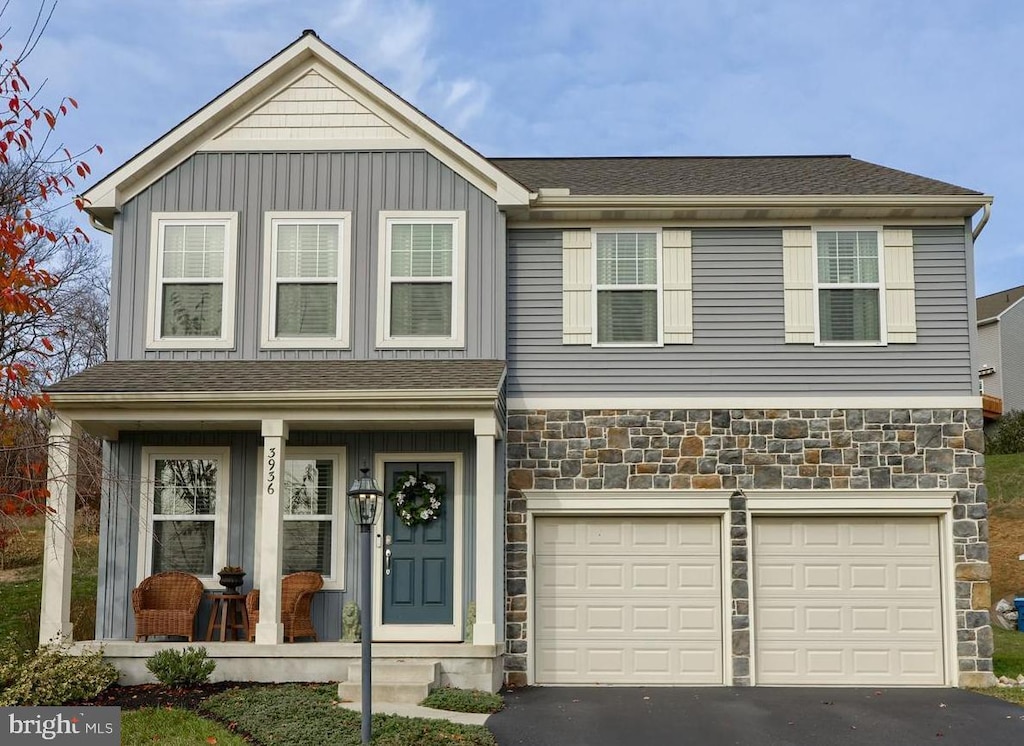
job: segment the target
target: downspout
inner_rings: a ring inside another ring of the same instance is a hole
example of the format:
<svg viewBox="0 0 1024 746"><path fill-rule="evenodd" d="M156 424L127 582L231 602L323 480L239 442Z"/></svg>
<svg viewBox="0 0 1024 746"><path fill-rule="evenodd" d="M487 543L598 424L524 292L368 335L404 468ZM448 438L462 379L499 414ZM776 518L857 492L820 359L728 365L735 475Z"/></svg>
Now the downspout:
<svg viewBox="0 0 1024 746"><path fill-rule="evenodd" d="M983 215L977 226L972 230L972 237L974 241L976 241L984 229L991 216L991 203L986 203L983 207Z"/></svg>
<svg viewBox="0 0 1024 746"><path fill-rule="evenodd" d="M112 236L112 230L101 223L94 215L90 213L89 216L89 223L91 227Z"/></svg>

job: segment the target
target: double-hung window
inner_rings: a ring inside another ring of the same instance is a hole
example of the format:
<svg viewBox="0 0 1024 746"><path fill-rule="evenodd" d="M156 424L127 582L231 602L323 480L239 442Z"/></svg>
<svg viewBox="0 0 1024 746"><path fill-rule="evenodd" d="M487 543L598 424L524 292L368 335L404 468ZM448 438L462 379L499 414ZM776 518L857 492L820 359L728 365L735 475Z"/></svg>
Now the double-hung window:
<svg viewBox="0 0 1024 746"><path fill-rule="evenodd" d="M268 213L266 217L266 244L262 342L264 347L348 347L349 267L349 213Z"/></svg>
<svg viewBox="0 0 1024 746"><path fill-rule="evenodd" d="M209 582L226 560L226 547L223 543L226 526L228 495L228 449L196 448L182 451L145 451L143 456L144 470L142 485L143 509L139 511L144 547L140 547L140 578L157 572L180 571L195 575Z"/></svg>
<svg viewBox="0 0 1024 746"><path fill-rule="evenodd" d="M818 334L821 343L847 343L876 344L884 342L881 269L878 230L816 230Z"/></svg>
<svg viewBox="0 0 1024 746"><path fill-rule="evenodd" d="M337 448L286 448L282 475L281 492L283 503L282 570L284 574L303 571L314 571L323 575L326 588L343 589L344 516L345 450ZM261 540L262 531L267 530L257 514L257 547ZM260 559L257 554L257 571Z"/></svg>
<svg viewBox="0 0 1024 746"><path fill-rule="evenodd" d="M193 214L155 213L153 217L148 338L148 346L154 348L231 348L234 343L234 295L237 215L233 213L213 213Z"/></svg>
<svg viewBox="0 0 1024 746"><path fill-rule="evenodd" d="M661 345L658 232L611 232L595 231L596 291L596 345Z"/></svg>
<svg viewBox="0 0 1024 746"><path fill-rule="evenodd" d="M464 344L464 213L381 213L381 233L383 240L380 263L382 283L379 289L378 326L377 342L380 347L460 347Z"/></svg>

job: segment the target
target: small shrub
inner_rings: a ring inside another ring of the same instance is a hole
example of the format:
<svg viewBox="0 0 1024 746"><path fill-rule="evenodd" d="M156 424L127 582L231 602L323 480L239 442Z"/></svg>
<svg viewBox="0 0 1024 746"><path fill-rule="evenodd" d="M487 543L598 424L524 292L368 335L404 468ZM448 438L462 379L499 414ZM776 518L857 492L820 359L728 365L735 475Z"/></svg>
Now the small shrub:
<svg viewBox="0 0 1024 746"><path fill-rule="evenodd" d="M208 659L206 649L202 647L187 647L182 650L161 650L146 661L146 668L163 684L170 687L181 687L201 685L207 683L216 666L215 661Z"/></svg>
<svg viewBox="0 0 1024 746"><path fill-rule="evenodd" d="M447 687L433 690L421 703L425 707L459 712L474 713L494 713L502 709L504 705L502 695L476 690L469 690Z"/></svg>
<svg viewBox="0 0 1024 746"><path fill-rule="evenodd" d="M103 658L102 649L75 655L68 652L67 643L61 642L43 646L28 652L9 639L0 649L0 706L58 706L64 703L91 699L118 680L118 670Z"/></svg>
<svg viewBox="0 0 1024 746"><path fill-rule="evenodd" d="M1024 453L1024 410L1013 410L1003 415L999 420L991 436L986 438L986 452L992 454L1001 454Z"/></svg>

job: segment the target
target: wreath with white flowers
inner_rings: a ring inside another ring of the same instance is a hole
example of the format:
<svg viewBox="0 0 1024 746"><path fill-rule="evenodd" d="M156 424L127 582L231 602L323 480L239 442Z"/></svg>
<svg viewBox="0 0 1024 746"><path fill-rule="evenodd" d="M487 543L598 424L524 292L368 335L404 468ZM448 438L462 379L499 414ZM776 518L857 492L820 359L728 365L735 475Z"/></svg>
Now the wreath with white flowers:
<svg viewBox="0 0 1024 746"><path fill-rule="evenodd" d="M408 527L426 524L438 518L443 506L444 488L429 476L412 472L406 472L398 477L395 487L388 496L398 517Z"/></svg>

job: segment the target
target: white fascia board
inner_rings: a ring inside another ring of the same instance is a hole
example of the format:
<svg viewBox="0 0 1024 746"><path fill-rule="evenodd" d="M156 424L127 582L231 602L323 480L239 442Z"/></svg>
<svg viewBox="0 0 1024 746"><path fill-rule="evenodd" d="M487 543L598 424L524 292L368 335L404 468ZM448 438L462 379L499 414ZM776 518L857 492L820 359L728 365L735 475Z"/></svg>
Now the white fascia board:
<svg viewBox="0 0 1024 746"><path fill-rule="evenodd" d="M306 64L320 62L366 94L381 109L407 123L409 128L420 133L427 150L458 172L482 177L485 192L502 206L525 205L529 203L529 191L477 152L459 140L312 34L307 34L279 53L82 194L90 210L101 211L115 209L200 148L206 138L211 137L243 108L266 92L276 80ZM479 177L470 181L481 182Z"/></svg>
<svg viewBox="0 0 1024 746"><path fill-rule="evenodd" d="M646 396L600 396L578 397L571 396L547 397L508 397L507 407L510 412L521 410L581 409L809 409L981 409L981 395L957 396L847 396L833 394L819 396L771 395L735 397L725 396L697 396L687 397L650 395Z"/></svg>

